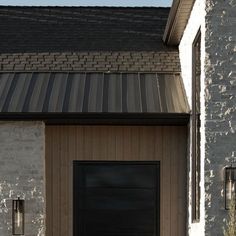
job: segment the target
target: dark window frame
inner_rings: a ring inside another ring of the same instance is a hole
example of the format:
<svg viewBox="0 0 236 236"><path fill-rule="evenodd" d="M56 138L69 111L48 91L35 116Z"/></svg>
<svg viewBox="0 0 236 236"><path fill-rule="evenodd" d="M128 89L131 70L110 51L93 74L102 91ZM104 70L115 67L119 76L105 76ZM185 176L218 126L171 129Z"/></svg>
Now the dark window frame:
<svg viewBox="0 0 236 236"><path fill-rule="evenodd" d="M88 161L74 160L73 163L73 190L75 186L75 171L77 166L80 165L102 165L106 164L111 165L155 165L156 167L156 191L157 189L156 198L156 207L155 212L156 210L156 216L159 221L156 222L156 232L155 232L157 236L160 235L160 220L161 220L160 215L161 214L160 209L161 205L160 204L160 195L161 185L160 187L161 181L161 175L160 177L161 171L161 165L160 161ZM76 214L74 207L73 208L73 235L77 235L77 228L76 230L74 219L75 221L77 212ZM73 204L74 206L76 199L76 195L74 191L73 196Z"/></svg>
<svg viewBox="0 0 236 236"><path fill-rule="evenodd" d="M200 118L200 104L201 72L201 28L196 35L192 45L192 187L191 185L192 191L192 222L195 223L200 221L200 201L201 191L200 186L201 174L201 170L200 135L200 129L201 125Z"/></svg>

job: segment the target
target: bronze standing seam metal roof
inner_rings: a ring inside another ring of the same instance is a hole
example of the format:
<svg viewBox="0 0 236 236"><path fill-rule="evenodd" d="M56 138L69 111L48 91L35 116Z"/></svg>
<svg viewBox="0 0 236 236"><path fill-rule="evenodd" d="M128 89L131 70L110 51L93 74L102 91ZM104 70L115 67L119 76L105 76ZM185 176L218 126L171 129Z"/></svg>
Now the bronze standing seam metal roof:
<svg viewBox="0 0 236 236"><path fill-rule="evenodd" d="M171 74L147 73L80 73L72 72L66 73L52 72L54 73L45 72L25 73L22 72L18 73L0 73L0 112L5 114L8 113L99 113L188 113L188 106L180 75Z"/></svg>

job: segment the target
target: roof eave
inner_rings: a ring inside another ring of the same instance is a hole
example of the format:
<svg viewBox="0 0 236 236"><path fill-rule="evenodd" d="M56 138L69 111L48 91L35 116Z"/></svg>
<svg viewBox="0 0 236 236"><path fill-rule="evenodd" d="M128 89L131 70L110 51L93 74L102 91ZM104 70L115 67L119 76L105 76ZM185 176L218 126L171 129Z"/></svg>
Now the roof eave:
<svg viewBox="0 0 236 236"><path fill-rule="evenodd" d="M167 45L172 46L178 46L180 42L184 32L186 26L188 22L189 17L193 7L195 0L173 0L172 6L169 15L164 33L163 38L163 40Z"/></svg>
<svg viewBox="0 0 236 236"><path fill-rule="evenodd" d="M54 112L48 113L40 113L36 112L26 113L8 112L10 113L0 113L0 121L44 121L48 125L66 124L89 125L169 125L177 125L184 126L188 124L190 117L190 113L90 113L75 113L71 112L67 113Z"/></svg>

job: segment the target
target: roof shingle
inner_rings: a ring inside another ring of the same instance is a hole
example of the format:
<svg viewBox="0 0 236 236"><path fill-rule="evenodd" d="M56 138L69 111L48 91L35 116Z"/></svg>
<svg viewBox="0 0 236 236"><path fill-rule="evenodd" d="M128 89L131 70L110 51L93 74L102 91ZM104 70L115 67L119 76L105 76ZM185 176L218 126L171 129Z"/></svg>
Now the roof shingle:
<svg viewBox="0 0 236 236"><path fill-rule="evenodd" d="M0 53L45 52L97 51L145 51L168 50L162 41L162 37L169 12L169 8L160 8L150 7L134 8L130 7L126 8L122 7L8 7L0 6L0 36L1 40L0 49Z"/></svg>
<svg viewBox="0 0 236 236"><path fill-rule="evenodd" d="M177 48L166 47L162 41L162 36L170 8L149 8L97 7L20 7L0 6L0 70L5 71L70 71L105 72L109 71L114 72L180 72L180 66Z"/></svg>

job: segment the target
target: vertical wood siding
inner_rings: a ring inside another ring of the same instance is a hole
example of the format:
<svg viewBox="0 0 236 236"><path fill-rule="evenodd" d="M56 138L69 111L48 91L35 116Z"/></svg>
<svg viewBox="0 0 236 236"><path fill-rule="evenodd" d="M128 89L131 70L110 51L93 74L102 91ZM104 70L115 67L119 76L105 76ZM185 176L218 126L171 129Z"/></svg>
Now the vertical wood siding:
<svg viewBox="0 0 236 236"><path fill-rule="evenodd" d="M161 177L161 210L160 214L161 220L160 224L161 232L161 236L182 236L186 235L186 188L187 184L186 169L186 127L176 126L169 127L153 126L48 126L46 129L46 177L47 199L47 236L72 236L73 223L72 212L72 164L73 160L89 160L132 161L160 161Z"/></svg>

